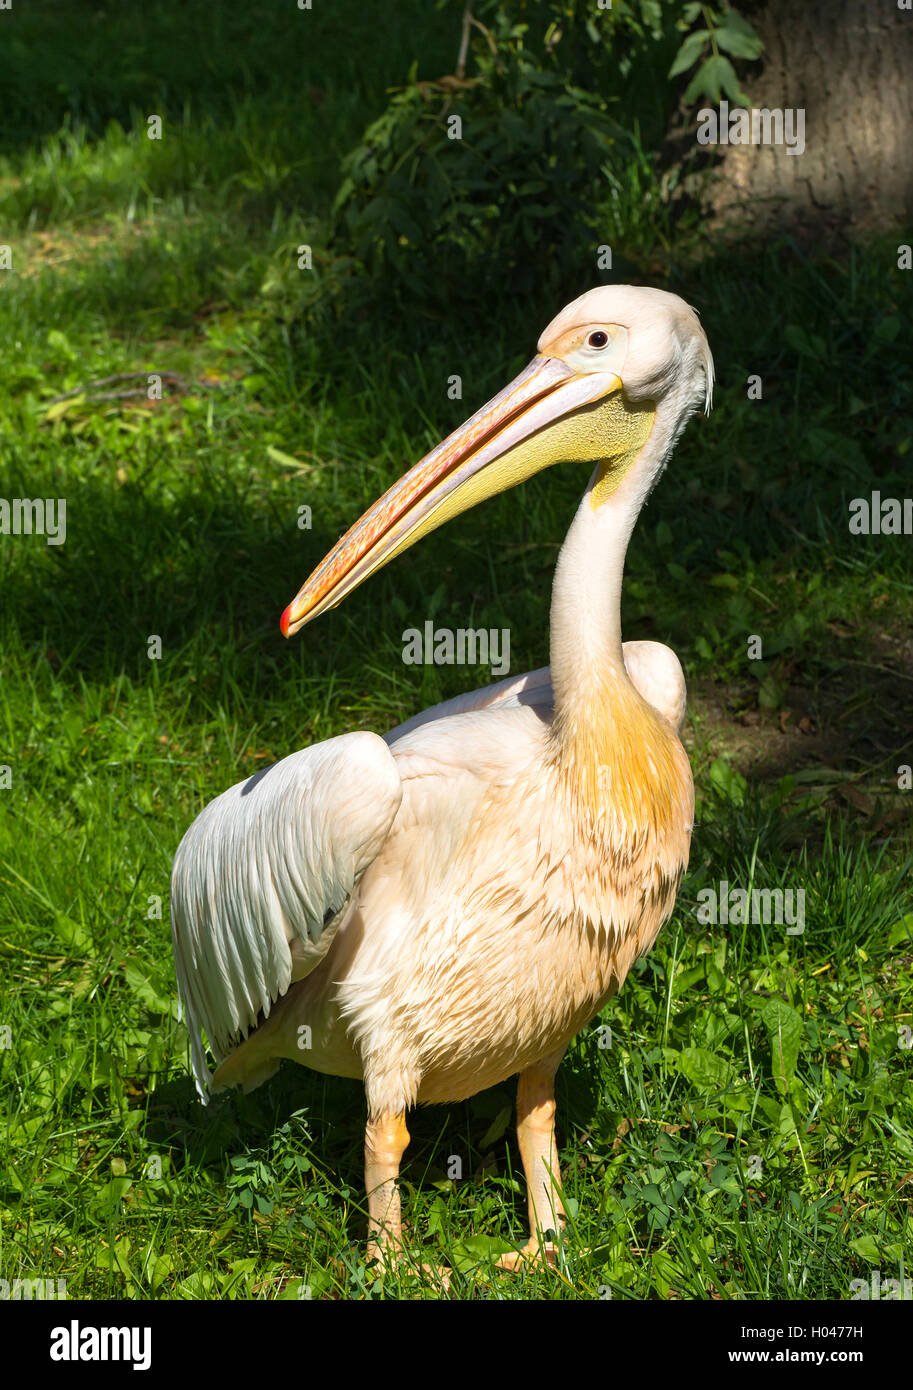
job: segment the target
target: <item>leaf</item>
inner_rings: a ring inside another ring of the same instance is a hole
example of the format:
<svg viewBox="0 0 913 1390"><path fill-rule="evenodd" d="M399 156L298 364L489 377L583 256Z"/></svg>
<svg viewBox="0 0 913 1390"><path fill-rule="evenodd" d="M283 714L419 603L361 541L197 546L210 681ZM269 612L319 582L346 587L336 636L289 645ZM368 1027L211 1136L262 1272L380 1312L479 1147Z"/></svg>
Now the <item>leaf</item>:
<svg viewBox="0 0 913 1390"><path fill-rule="evenodd" d="M701 1092L715 1091L725 1087L729 1082L731 1071L729 1063L717 1055L702 1048L689 1047L680 1052L677 1061L678 1070Z"/></svg>
<svg viewBox="0 0 913 1390"><path fill-rule="evenodd" d="M446 1207L443 1199L440 1195L435 1198L427 1212L426 1221L426 1228L429 1236L443 1233L446 1217ZM452 1183L448 1180L442 1180L434 1183L435 1187L445 1190L451 1187Z"/></svg>
<svg viewBox="0 0 913 1390"><path fill-rule="evenodd" d="M86 401L85 393L53 403L44 414L44 423L52 423L60 419L73 408L81 405Z"/></svg>
<svg viewBox="0 0 913 1390"><path fill-rule="evenodd" d="M908 945L913 944L913 913L909 913L893 924L889 932L887 944L889 948L901 945Z"/></svg>
<svg viewBox="0 0 913 1390"><path fill-rule="evenodd" d="M681 74L693 65L702 54L709 35L707 29L700 29L687 36L678 51L672 65L669 70L668 77L672 78Z"/></svg>
<svg viewBox="0 0 913 1390"><path fill-rule="evenodd" d="M212 1273L205 1271L195 1273L182 1280L175 1286L174 1293L175 1297L182 1299L195 1300L210 1299L215 1291L215 1279Z"/></svg>
<svg viewBox="0 0 913 1390"><path fill-rule="evenodd" d="M509 1242L495 1237L478 1235L465 1238L454 1245L450 1252L452 1266L460 1273L469 1273L480 1265L495 1264L500 1256L513 1251L516 1247Z"/></svg>
<svg viewBox="0 0 913 1390"><path fill-rule="evenodd" d="M794 1008L779 998L769 999L761 1011L760 1017L768 1033L771 1046L773 1075L779 1090L783 1093L787 1091L797 1063L803 1031L802 1020Z"/></svg>
<svg viewBox="0 0 913 1390"><path fill-rule="evenodd" d="M173 1260L170 1254L156 1254L151 1242L147 1247L143 1257L141 1273L151 1286L153 1290L157 1289L172 1272L173 1268Z"/></svg>
<svg viewBox="0 0 913 1390"><path fill-rule="evenodd" d="M750 1092L741 1092L728 1092L721 1097L721 1102L726 1109L738 1112L749 1112L754 1106L754 1094Z"/></svg>
<svg viewBox="0 0 913 1390"><path fill-rule="evenodd" d="M480 1142L479 1148L484 1150L496 1142L505 1132L509 1124L513 1111L513 1105L508 1105L499 1110Z"/></svg>
<svg viewBox="0 0 913 1390"><path fill-rule="evenodd" d="M65 914L58 912L54 922L54 929L55 933L74 955L93 956L95 952L91 937L81 925Z"/></svg>
<svg viewBox="0 0 913 1390"><path fill-rule="evenodd" d="M711 956L706 962L706 976L709 993L725 993L729 983L724 969L725 957L722 956L723 965Z"/></svg>
<svg viewBox="0 0 913 1390"><path fill-rule="evenodd" d="M834 768L820 766L815 768L801 769L791 775L793 782L797 785L828 784L845 780L846 773Z"/></svg>
<svg viewBox="0 0 913 1390"><path fill-rule="evenodd" d="M713 32L718 46L735 57L751 60L757 59L763 50L763 43L748 23L731 11L726 14L724 25Z"/></svg>
<svg viewBox="0 0 913 1390"><path fill-rule="evenodd" d="M133 1180L127 1177L117 1177L111 1179L98 1190L93 1203L95 1210L101 1215L110 1216L116 1213L124 1197L133 1185Z"/></svg>
<svg viewBox="0 0 913 1390"><path fill-rule="evenodd" d="M727 1163L719 1162L714 1165L710 1175L710 1183L713 1188L725 1191L734 1195L741 1195L742 1189L737 1177Z"/></svg>
<svg viewBox="0 0 913 1390"><path fill-rule="evenodd" d="M117 1241L113 1247L106 1247L99 1250L96 1254L96 1267L100 1269L116 1271L121 1273L132 1280L134 1276L127 1258L130 1252L130 1242L128 1238L124 1237Z"/></svg>
<svg viewBox="0 0 913 1390"><path fill-rule="evenodd" d="M763 708L771 710L780 709L785 692L785 687L772 673L768 673L759 687L758 696L759 705Z"/></svg>
<svg viewBox="0 0 913 1390"><path fill-rule="evenodd" d="M784 1105L765 1096L757 1096L756 1108L764 1114L771 1126L778 1127L782 1111L789 1109L788 1105Z"/></svg>
<svg viewBox="0 0 913 1390"><path fill-rule="evenodd" d="M746 95L741 91L737 75L729 59L715 53L702 64L686 89L684 96L685 104L691 104L700 96L708 97L713 103L718 103L723 92L734 102L744 105L748 102Z"/></svg>
<svg viewBox="0 0 913 1390"><path fill-rule="evenodd" d="M277 1296L277 1301L311 1301L314 1296L313 1282L309 1279L297 1278L288 1280L282 1290Z"/></svg>
<svg viewBox="0 0 913 1390"><path fill-rule="evenodd" d="M727 799L737 806L743 805L747 789L747 781L744 776L736 771L726 762L722 759L716 759L711 766L709 772L710 783Z"/></svg>
<svg viewBox="0 0 913 1390"><path fill-rule="evenodd" d="M680 995L685 994L695 983L704 981L706 977L704 963L686 970L682 970L675 980L676 992Z"/></svg>
<svg viewBox="0 0 913 1390"><path fill-rule="evenodd" d="M144 969L133 961L124 965L124 975L132 992L146 1008L155 1013L167 1014L171 1011L172 997L161 992Z"/></svg>
<svg viewBox="0 0 913 1390"><path fill-rule="evenodd" d="M285 467L292 468L300 472L312 471L314 465L302 462L269 444L266 448L266 453L271 460Z"/></svg>
<svg viewBox="0 0 913 1390"><path fill-rule="evenodd" d="M818 361L825 361L827 354L826 344L820 336L808 333L800 325L791 324L784 327L784 336L788 344L799 354Z"/></svg>
<svg viewBox="0 0 913 1390"><path fill-rule="evenodd" d="M873 1264L879 1263L880 1259L879 1249L874 1237L870 1233L851 1240L849 1246L866 1261Z"/></svg>

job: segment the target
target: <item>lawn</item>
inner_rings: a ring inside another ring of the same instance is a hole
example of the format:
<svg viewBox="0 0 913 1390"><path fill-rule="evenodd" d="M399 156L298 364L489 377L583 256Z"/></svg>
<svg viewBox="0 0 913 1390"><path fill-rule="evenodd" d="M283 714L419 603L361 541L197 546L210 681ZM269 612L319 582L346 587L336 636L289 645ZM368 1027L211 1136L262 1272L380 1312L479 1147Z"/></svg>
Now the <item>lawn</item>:
<svg viewBox="0 0 913 1390"><path fill-rule="evenodd" d="M546 663L551 569L585 479L574 467L548 472L449 525L289 644L278 633L278 615L337 536L403 470L503 384L531 355L550 308L509 296L489 315L318 314L297 248L313 245L318 276L332 270L331 213L342 160L417 61L421 77L451 71L459 35L452 13L404 0L377 23L369 8L342 2L315 13L165 1L153 7L44 5L41 17L14 10L0 168L0 221L12 266L0 272L0 494L66 500L66 542L0 534L0 1105L0 1278L64 1279L70 1298L424 1298L444 1293L415 1270L366 1269L360 1087L287 1065L259 1091L196 1102L171 962L168 887L172 854L195 813L225 787L307 743L360 727L382 732L429 704L488 681L485 669L403 665L402 631L430 619L452 626L510 628L513 673ZM450 1298L847 1299L853 1279L910 1277L913 1162L913 841L906 765L913 763L913 539L849 531L850 501L909 492L911 359L901 348L913 310L913 276L898 270L896 237L829 256L787 240L729 246L694 232L672 243L637 215L633 204L611 210L638 278L677 291L700 309L719 373L712 417L692 423L637 528L626 571L624 635L666 641L680 654L691 692L686 735L699 801L691 864L672 920L615 1001L575 1041L558 1075L559 1137L570 1223L562 1268L498 1274L492 1261L525 1236L526 1206L508 1086L413 1116L403 1209L414 1251L454 1268ZM700 905L720 886L804 892L804 928L702 921ZM590 261L569 268L568 298L596 281ZM463 401L447 398L451 374L462 375ZM149 373L162 377L161 399L147 398ZM162 140L148 139L151 114L163 117Z"/></svg>

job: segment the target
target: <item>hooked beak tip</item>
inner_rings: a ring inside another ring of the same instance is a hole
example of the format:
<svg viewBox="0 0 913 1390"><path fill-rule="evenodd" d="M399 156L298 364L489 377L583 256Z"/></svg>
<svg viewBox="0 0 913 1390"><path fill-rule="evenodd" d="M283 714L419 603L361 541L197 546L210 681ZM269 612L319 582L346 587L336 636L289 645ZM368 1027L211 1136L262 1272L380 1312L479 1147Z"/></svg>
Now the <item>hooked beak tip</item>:
<svg viewBox="0 0 913 1390"><path fill-rule="evenodd" d="M289 638L289 632L291 609L292 605L290 603L283 612L280 618L280 630L284 638Z"/></svg>

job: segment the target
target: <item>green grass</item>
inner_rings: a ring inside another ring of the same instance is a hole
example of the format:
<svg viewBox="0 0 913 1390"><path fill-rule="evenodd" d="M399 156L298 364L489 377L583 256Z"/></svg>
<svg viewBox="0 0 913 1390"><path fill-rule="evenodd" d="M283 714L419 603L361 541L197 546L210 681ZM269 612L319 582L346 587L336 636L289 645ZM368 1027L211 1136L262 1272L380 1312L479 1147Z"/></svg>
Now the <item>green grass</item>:
<svg viewBox="0 0 913 1390"><path fill-rule="evenodd" d="M403 667L400 632L430 617L454 626L510 626L514 671L545 662L550 571L585 478L571 469L549 473L464 518L384 572L292 645L278 635L278 616L314 563L363 506L529 358L542 323L510 295L487 322L309 318L295 248L305 241L324 252L339 162L417 57L421 76L453 66L453 16L403 4L379 27L354 4L307 16L308 42L255 8L182 4L127 19L103 4L78 24L64 4L14 16L19 71L32 97L18 125L7 116L0 194L13 271L0 273L5 395L0 403L1 495L68 498L67 544L0 536L0 758L13 780L0 794L0 991L2 1130L0 1277L64 1277L74 1297L435 1296L417 1274L366 1271L359 1087L288 1066L255 1094L196 1104L175 999L166 895L173 850L199 807L229 784L306 743L360 726L382 731L429 703L486 681L477 669ZM525 1235L525 1202L505 1088L411 1117L403 1205L415 1252L455 1267L451 1296L485 1298L845 1298L851 1278L908 1274L913 1133L909 1048L913 914L909 793L897 789L897 765L913 761L913 609L908 537L850 537L846 504L871 490L906 495L911 365L897 348L913 297L889 243L858 246L842 260L812 259L788 242L727 250L701 241L666 249L638 212L643 190L633 179L626 255L700 307L719 368L715 414L692 425L641 521L628 562L625 633L670 642L681 655L693 694L687 734L700 800L691 868L672 921L615 1002L575 1042L559 1074L559 1134L570 1223L563 1270L496 1275L491 1260ZM701 889L720 882L806 890L806 931L699 923ZM117 372L177 371L188 385L159 403L57 397ZM166 139L145 139L148 112L165 116ZM585 265L568 267L569 294L592 282ZM746 659L748 634L763 636L764 661ZM763 376L763 401L745 399L749 374ZM450 373L463 375L463 402L446 399ZM312 530L297 529L300 505L313 508Z"/></svg>

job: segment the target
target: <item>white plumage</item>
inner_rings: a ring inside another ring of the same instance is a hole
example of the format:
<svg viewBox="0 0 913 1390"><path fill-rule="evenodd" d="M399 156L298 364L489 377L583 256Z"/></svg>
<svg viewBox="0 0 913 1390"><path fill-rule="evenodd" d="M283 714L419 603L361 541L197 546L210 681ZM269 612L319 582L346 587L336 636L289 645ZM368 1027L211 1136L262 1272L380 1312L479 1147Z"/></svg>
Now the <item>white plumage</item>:
<svg viewBox="0 0 913 1390"><path fill-rule="evenodd" d="M636 519L691 413L709 402L714 367L694 310L662 291L612 287L591 291L562 312L540 338L539 353L521 374L377 501L318 566L280 621L286 636L333 606L382 564L457 513L557 462L596 465L558 559L552 595L549 666L428 709L385 736L352 733L297 753L223 794L197 818L180 845L171 882L174 950L200 1094L209 1087L203 1033L219 1065L212 1085L258 1085L287 1057L324 1073L363 1078L368 1108L365 1154L371 1249L395 1260L402 1244L396 1175L409 1138L404 1115L414 1103L454 1102L518 1073L518 1134L529 1190L531 1240L509 1264L539 1252L543 1231L559 1229L563 1215L554 1127L553 1077L569 1041L614 993L668 918L688 855L693 816L692 774L678 736L685 705L684 678L675 654L653 642L621 643L620 600L624 557Z"/></svg>
<svg viewBox="0 0 913 1390"><path fill-rule="evenodd" d="M198 1092L205 1102L210 1078L200 1034L204 1027L216 1061L222 1061L295 980L305 977L323 959L331 939L334 920L349 901L355 883L380 850L400 805L402 791L394 760L383 740L369 732L354 732L299 751L220 795L204 809L184 836L174 862L171 887L173 941L179 991L186 1008Z"/></svg>
<svg viewBox="0 0 913 1390"><path fill-rule="evenodd" d="M418 740L407 736L441 721L485 711L535 709L549 722L554 712L550 670L547 666L429 707L380 738L369 732L350 733L301 750L222 793L201 812L183 838L174 861L171 886L173 942L179 990L186 1012L197 1091L206 1104L211 1080L201 1036L203 1030L219 1064L270 1014L273 1003L322 962L359 879L381 850L403 800L400 761L423 756L440 762L439 777L454 772L455 725L441 726L443 738ZM676 655L660 643L639 641L624 643L624 661L634 686L677 730L685 709L685 681ZM479 754L487 740L476 724Z"/></svg>

